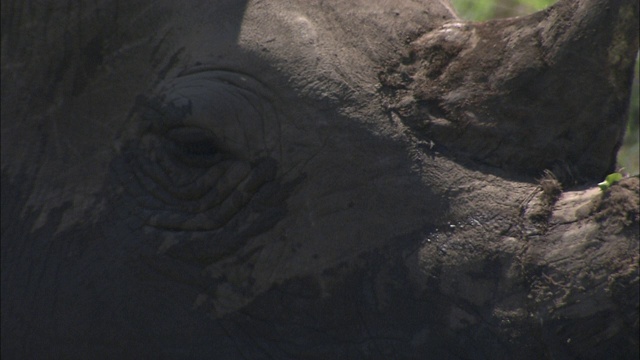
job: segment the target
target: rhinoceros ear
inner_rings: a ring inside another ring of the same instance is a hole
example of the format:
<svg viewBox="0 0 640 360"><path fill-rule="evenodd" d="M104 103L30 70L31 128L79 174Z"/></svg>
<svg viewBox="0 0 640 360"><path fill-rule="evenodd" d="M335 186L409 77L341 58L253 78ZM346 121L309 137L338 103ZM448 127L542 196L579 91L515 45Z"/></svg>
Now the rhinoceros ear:
<svg viewBox="0 0 640 360"><path fill-rule="evenodd" d="M635 54L638 50L638 1L567 0L529 16L479 22L451 21L411 42L405 57L381 73L381 79L392 99L390 109L425 138L451 151L493 166L536 175L548 168L565 180L581 180L601 177L615 167L615 157L624 133Z"/></svg>

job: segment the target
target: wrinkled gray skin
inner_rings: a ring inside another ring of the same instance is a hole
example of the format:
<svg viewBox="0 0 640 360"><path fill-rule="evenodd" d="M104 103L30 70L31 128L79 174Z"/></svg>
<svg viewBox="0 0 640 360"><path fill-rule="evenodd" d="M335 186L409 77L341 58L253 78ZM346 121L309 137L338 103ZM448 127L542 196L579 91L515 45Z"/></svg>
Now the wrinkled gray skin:
<svg viewBox="0 0 640 360"><path fill-rule="evenodd" d="M542 336L529 343L514 335L514 344L495 339L491 318L483 326L474 313L442 307L442 298L429 299L429 282L439 276L428 267L430 249L447 253L447 234L457 226L471 229L466 238L489 239L506 233L522 202L536 187L531 178L506 177L498 170L460 164L443 155L447 149L418 138L383 105L378 74L387 63L397 60L408 40L457 18L445 1L379 1L237 1L193 2L156 1L147 6L108 3L74 8L4 4L1 12L16 13L3 26L2 104L2 358L109 358L141 356L148 358L284 359L313 358L501 358L524 348L534 357L548 354L555 340ZM504 249L521 246L520 239L509 237ZM464 333L467 324L477 324L472 333ZM28 26L27 18L44 19Z"/></svg>

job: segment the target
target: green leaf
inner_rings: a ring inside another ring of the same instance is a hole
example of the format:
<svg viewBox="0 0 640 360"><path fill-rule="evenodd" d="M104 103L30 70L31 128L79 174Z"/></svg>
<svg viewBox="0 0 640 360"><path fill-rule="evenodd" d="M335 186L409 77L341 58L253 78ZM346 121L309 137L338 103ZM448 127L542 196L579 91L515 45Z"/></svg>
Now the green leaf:
<svg viewBox="0 0 640 360"><path fill-rule="evenodd" d="M617 172L616 172L608 175L605 180L609 185L613 185L615 183L619 181L623 178L623 175Z"/></svg>
<svg viewBox="0 0 640 360"><path fill-rule="evenodd" d="M621 173L616 172L608 175L607 176L603 182L599 183L598 184L598 185L603 192L609 190L610 186L619 181L624 177Z"/></svg>

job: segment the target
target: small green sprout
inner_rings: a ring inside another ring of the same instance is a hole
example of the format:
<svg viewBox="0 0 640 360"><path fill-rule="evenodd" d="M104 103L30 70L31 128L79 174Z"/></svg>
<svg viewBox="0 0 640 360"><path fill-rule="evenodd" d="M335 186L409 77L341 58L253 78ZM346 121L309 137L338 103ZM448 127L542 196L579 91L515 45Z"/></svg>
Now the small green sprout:
<svg viewBox="0 0 640 360"><path fill-rule="evenodd" d="M597 183L603 193L609 190L610 186L619 181L623 178L622 174L618 172L617 172L607 175L607 176L603 182Z"/></svg>

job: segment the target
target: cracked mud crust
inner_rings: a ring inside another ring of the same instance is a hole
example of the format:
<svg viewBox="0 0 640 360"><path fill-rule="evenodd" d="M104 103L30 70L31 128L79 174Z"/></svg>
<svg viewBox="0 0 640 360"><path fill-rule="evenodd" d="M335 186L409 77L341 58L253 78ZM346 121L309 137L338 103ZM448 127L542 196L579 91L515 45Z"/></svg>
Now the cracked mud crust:
<svg viewBox="0 0 640 360"><path fill-rule="evenodd" d="M604 192L595 187L584 190L564 193L556 205L550 221L552 225L565 224L592 218L596 219L600 225L612 233L618 233L624 230L632 231L637 228L640 221L640 215L638 211L640 182L638 177L631 177L622 180L611 187L608 191Z"/></svg>
<svg viewBox="0 0 640 360"><path fill-rule="evenodd" d="M616 231L620 231L635 226L636 230L640 221L640 215L638 207L639 201L638 193L640 186L640 181L638 177L624 179L612 187L600 197L598 202L595 203L594 217L607 228L611 228Z"/></svg>
<svg viewBox="0 0 640 360"><path fill-rule="evenodd" d="M528 309L548 325L547 330L539 335L548 341L552 337L559 348L571 347L579 354L588 344L596 349L602 348L612 340L611 334L618 332L630 334L630 339L638 339L638 292L639 274L638 269L639 255L638 251L639 239L639 181L637 177L623 179L604 193L597 187L563 193L556 203L544 238L532 237L523 257L524 274L529 280ZM637 340L618 345L638 348ZM618 318L615 322L606 325L612 317ZM593 358L588 354L581 354L587 358ZM589 321L584 315L591 314Z"/></svg>

